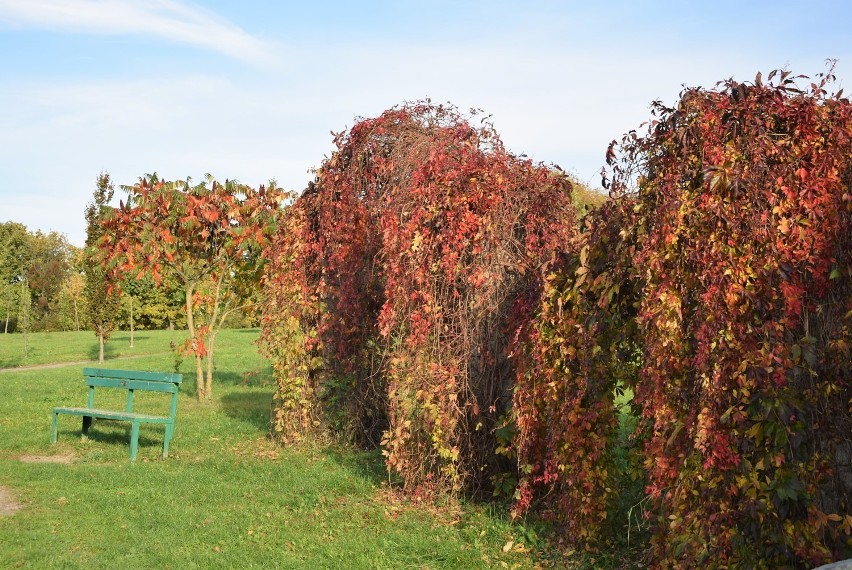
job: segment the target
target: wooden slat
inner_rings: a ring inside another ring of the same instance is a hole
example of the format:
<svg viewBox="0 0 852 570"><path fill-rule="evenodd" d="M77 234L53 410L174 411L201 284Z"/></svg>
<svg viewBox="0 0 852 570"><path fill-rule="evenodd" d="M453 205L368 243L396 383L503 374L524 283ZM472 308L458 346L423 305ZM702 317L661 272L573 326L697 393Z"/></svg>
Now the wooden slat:
<svg viewBox="0 0 852 570"><path fill-rule="evenodd" d="M60 407L54 409L54 413L72 415L89 416L102 419L128 421L139 420L148 423L172 423L173 419L166 417L147 414L121 412L112 410L85 408Z"/></svg>
<svg viewBox="0 0 852 570"><path fill-rule="evenodd" d="M182 383L182 374L168 373L149 372L129 370L120 370L93 368L83 368L83 376L124 379L131 380L141 380L153 382Z"/></svg>
<svg viewBox="0 0 852 570"><path fill-rule="evenodd" d="M177 383L152 381L146 380L139 380L112 378L97 376L87 376L86 381L89 386L93 386L119 388L135 390L141 390L158 392L175 393L178 389Z"/></svg>

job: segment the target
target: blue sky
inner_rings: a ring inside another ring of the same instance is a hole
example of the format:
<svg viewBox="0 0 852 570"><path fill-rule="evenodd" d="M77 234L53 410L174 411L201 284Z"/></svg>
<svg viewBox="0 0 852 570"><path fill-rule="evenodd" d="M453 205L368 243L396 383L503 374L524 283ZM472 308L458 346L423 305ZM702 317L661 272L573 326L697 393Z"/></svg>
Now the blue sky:
<svg viewBox="0 0 852 570"><path fill-rule="evenodd" d="M63 232L77 246L85 240L83 213L99 172L108 170L117 184L131 184L141 175L155 171L167 179L199 178L205 173L257 185L273 178L287 189L301 190L332 147L331 134L404 101L424 98L482 109L491 116L508 149L544 162L557 164L596 186L607 143L649 118L648 104L656 98L672 104L683 86L711 86L721 79L751 80L756 72L782 68L809 75L824 71L826 58L837 58L838 85L852 90L852 1L609 1L365 1L257 2L158 0L0 0L0 221L15 220L34 230Z"/></svg>

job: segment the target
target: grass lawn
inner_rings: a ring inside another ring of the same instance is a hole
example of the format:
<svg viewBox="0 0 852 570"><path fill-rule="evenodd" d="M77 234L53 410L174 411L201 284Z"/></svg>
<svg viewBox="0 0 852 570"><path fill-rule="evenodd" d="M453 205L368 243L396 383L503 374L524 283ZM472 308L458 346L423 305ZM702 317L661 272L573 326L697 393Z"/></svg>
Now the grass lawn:
<svg viewBox="0 0 852 570"><path fill-rule="evenodd" d="M500 508L475 505L416 505L401 499L388 489L381 455L330 449L284 449L265 439L273 389L267 365L254 348L257 330L223 331L217 343L217 367L213 401L203 404L196 402L191 360L184 360L180 370L184 376L169 459L161 460L162 426L142 425L138 461L128 462L129 424L97 420L87 441L80 438L80 417L60 416L58 445L49 444L53 406L84 405L86 394L80 366L0 372L0 487L20 508L12 515L0 513L0 568L417 568L533 568L538 566L581 567L590 563L568 558L546 560L529 550L531 535L523 527L510 524ZM97 355L97 340L91 332L30 334L31 356L25 361L15 352L22 347L22 335L0 335L0 367L83 360ZM128 334L118 332L109 344L108 357L149 354L132 360L107 361L105 367L163 371L174 370L168 342L182 340L181 331L139 331L134 349L129 349ZM163 403L137 397L141 410ZM123 395L119 392L112 403L122 409Z"/></svg>
<svg viewBox="0 0 852 570"><path fill-rule="evenodd" d="M3 334L0 329L0 368L23 367L62 362L75 362L87 360L98 360L98 338L91 331L34 333L28 335L28 354L24 357L24 334ZM105 347L105 358L110 359L154 354L165 355L170 351L169 342L173 339L176 343L183 342L187 336L186 331L147 331L143 330L134 332L134 347L130 348L130 333L125 331L115 331Z"/></svg>

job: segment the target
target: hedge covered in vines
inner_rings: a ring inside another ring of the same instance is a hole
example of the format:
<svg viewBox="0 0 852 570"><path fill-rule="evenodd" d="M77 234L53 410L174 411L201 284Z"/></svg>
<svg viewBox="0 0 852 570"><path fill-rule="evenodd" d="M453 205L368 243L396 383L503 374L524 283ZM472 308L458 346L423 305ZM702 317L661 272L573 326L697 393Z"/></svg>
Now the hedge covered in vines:
<svg viewBox="0 0 852 570"><path fill-rule="evenodd" d="M674 108L655 102L647 133L632 132L607 150L609 200L578 220L572 206L570 184L559 173L509 154L487 122L475 128L452 107L410 104L363 121L335 138L337 150L323 163L314 182L285 215L269 255L262 339L279 378L273 431L284 441L333 430L363 444L382 446L389 470L400 478L404 492L503 490L514 494L513 514L534 512L556 522L568 541L591 546L599 541L627 473L613 458L628 447L628 471L645 482L645 517L651 529L651 557L657 567L806 567L852 555L852 198L852 104L831 92L831 71L803 90L802 78L774 71L767 79L684 90ZM619 435L619 415L634 417L636 426L627 443Z"/></svg>
<svg viewBox="0 0 852 570"><path fill-rule="evenodd" d="M830 74L804 92L784 71L775 83L763 84L760 74L752 84L727 81L715 90L687 89L674 109L654 104L655 118L645 138L626 137L612 160L616 191L629 190L635 177L636 203L630 231L640 239L632 260L642 287L636 320L644 358L635 389L647 440L643 446L650 493L658 507L653 548L658 558L682 565L713 564L754 567L816 564L849 552L852 521L850 451L852 275L852 105L845 99L827 94Z"/></svg>
<svg viewBox="0 0 852 570"><path fill-rule="evenodd" d="M576 231L569 182L561 173L510 154L486 120L476 128L454 108L414 102L360 122L335 138L337 149L319 168L315 181L288 211L277 240L269 250L272 270L268 273L263 332L263 348L272 358L279 377L274 431L286 440L311 431L331 429L365 445L381 445L390 468L410 492L481 490L498 467L494 432L499 417L510 408L513 373L507 359L513 299L528 289L543 264Z"/></svg>
<svg viewBox="0 0 852 570"><path fill-rule="evenodd" d="M573 538L595 538L619 489L613 489L614 396L619 389L632 389L639 425L632 437L637 465L647 478L653 557L659 567L807 567L852 554L852 440L852 328L852 108L848 100L826 93L830 75L803 92L785 72L773 84L724 82L716 90L686 89L676 108L654 103L654 117L645 136L633 132L609 149L611 198L603 208L587 217L573 247L554 264L518 337L518 380L515 387L515 448L522 471L516 510L534 507L561 522Z"/></svg>

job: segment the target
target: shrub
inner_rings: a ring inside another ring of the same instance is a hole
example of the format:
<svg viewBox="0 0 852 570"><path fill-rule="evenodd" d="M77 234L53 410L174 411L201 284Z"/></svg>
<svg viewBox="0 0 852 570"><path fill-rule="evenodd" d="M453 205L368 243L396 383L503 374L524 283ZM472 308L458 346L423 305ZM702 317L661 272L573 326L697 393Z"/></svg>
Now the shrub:
<svg viewBox="0 0 852 570"><path fill-rule="evenodd" d="M276 260L270 273L263 332L267 352L277 358L279 411L278 429L284 433L296 426L327 426L369 444L382 443L388 464L410 492L473 490L482 486L496 460L493 430L499 417L509 406L513 373L506 359L506 321L514 298L523 291L552 251L575 230L569 183L562 174L508 154L490 124L475 128L452 107L415 102L386 112L377 118L361 120L347 133L336 136L337 151L321 165L316 180L297 201L269 255Z"/></svg>
<svg viewBox="0 0 852 570"><path fill-rule="evenodd" d="M852 315L852 107L848 100L827 94L831 73L802 91L785 71L775 83L726 81L715 90L687 89L674 109L654 104L655 118L645 136L627 135L612 158L615 192L633 192L636 204L630 232L639 239L632 263L642 284L636 323L645 352L635 394L649 438L644 451L650 494L657 503L654 550L663 565L693 566L703 564L762 567L814 565L849 553L852 518L849 457L850 409L850 319Z"/></svg>

